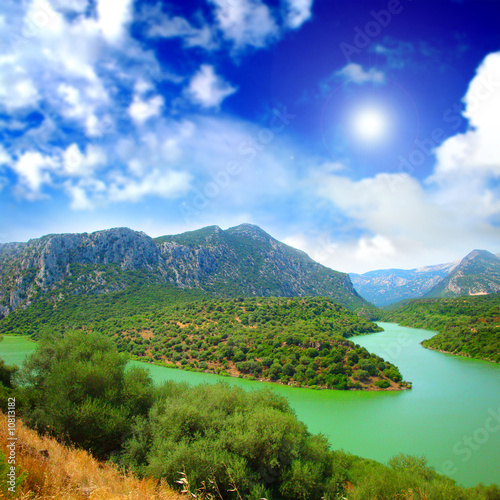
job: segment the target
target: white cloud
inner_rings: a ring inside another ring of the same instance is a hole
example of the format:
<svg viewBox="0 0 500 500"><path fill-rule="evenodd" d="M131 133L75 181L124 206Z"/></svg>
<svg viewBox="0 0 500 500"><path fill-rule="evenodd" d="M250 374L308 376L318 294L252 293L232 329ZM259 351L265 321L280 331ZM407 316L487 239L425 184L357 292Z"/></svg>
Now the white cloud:
<svg viewBox="0 0 500 500"><path fill-rule="evenodd" d="M315 179L319 194L330 202L361 234L357 239L341 242L328 242L319 246L309 242L306 247L322 262L335 268L342 261L344 270L361 271L386 267L407 267L444 262L458 258L479 247L495 251L498 247L498 222L500 218L500 190L497 185L500 174L500 149L498 145L498 131L500 127L500 52L488 55L478 68L464 98L465 110L463 114L469 121L469 130L446 139L435 151L436 161L433 174L422 182L406 174L383 174L355 181L335 173L320 172ZM356 74L358 70L345 72L345 76ZM450 249L457 253L451 259Z"/></svg>
<svg viewBox="0 0 500 500"><path fill-rule="evenodd" d="M237 91L237 88L232 86L216 74L212 65L203 64L190 81L187 93L191 100L205 108L218 107L225 98Z"/></svg>
<svg viewBox="0 0 500 500"><path fill-rule="evenodd" d="M312 14L311 12L313 0L284 0L285 18L285 25L291 29L296 29L302 26L306 21L310 19Z"/></svg>
<svg viewBox="0 0 500 500"><path fill-rule="evenodd" d="M66 186L66 190L69 195L71 199L70 207L74 210L92 210L94 207L94 203L89 199L87 195L87 191L82 187L78 185L73 185L67 182Z"/></svg>
<svg viewBox="0 0 500 500"><path fill-rule="evenodd" d="M218 26L225 38L234 44L234 48L238 51L246 48L249 46L255 48L264 48L271 42L279 38L279 30L269 8L260 0L209 0L214 6L214 15Z"/></svg>
<svg viewBox="0 0 500 500"><path fill-rule="evenodd" d="M84 177L94 174L95 169L105 164L107 159L106 154L102 149L97 146L91 144L87 145L84 155L80 150L77 144L73 143L62 153L62 164L64 168L64 174L69 176Z"/></svg>
<svg viewBox="0 0 500 500"><path fill-rule="evenodd" d="M146 31L147 36L151 38L181 38L185 47L202 47L208 50L216 49L218 45L211 27L202 19L200 19L200 28L194 26L186 19L182 17L176 16L171 17L163 12L161 6L161 2L154 6L148 7L144 7L142 11L142 16L148 27Z"/></svg>
<svg viewBox="0 0 500 500"><path fill-rule="evenodd" d="M158 95L153 96L148 99L144 100L140 96L136 95L128 110L130 116L136 124L141 125L145 123L149 119L156 116L159 116L164 105L164 100L162 96Z"/></svg>
<svg viewBox="0 0 500 500"><path fill-rule="evenodd" d="M127 177L117 176L109 188L108 199L115 202L124 201L126 202L131 201L135 202L140 200L146 196L156 195L165 198L176 198L187 191L190 187L191 176L187 172L173 171L163 171L155 169L139 180L131 179Z"/></svg>
<svg viewBox="0 0 500 500"><path fill-rule="evenodd" d="M97 10L100 29L106 39L112 43L116 43L125 37L125 29L132 19L133 0L97 0Z"/></svg>
<svg viewBox="0 0 500 500"><path fill-rule="evenodd" d="M10 155L0 143L0 166L3 165L9 165L12 161L12 159Z"/></svg>
<svg viewBox="0 0 500 500"><path fill-rule="evenodd" d="M375 69L376 68L370 68L369 70L365 70L362 66L356 63L349 63L340 70L336 71L335 75L342 78L345 82L352 82L358 84L363 84L368 82L377 83L385 83L385 76L383 72Z"/></svg>
<svg viewBox="0 0 500 500"><path fill-rule="evenodd" d="M57 159L43 155L38 152L28 151L23 154L13 165L13 170L19 175L21 187L27 198L34 199L40 197L41 193L41 189L44 184L50 184L52 181L51 173L58 169L60 165Z"/></svg>
<svg viewBox="0 0 500 500"><path fill-rule="evenodd" d="M318 192L348 219L347 226L356 228L361 234L358 238L333 243L325 238L310 241L306 250L312 251L311 256L329 267L346 271L364 272L374 269L397 267L410 268L420 265L444 263L465 255L474 248L480 247L495 250L498 244L498 229L488 222L489 215L500 214L500 204L494 196L488 195L470 183L466 188L459 184L456 191L450 187L428 190L422 183L406 174L380 174L374 177L356 181L337 175L328 175L318 182Z"/></svg>
<svg viewBox="0 0 500 500"><path fill-rule="evenodd" d="M102 48L102 41L99 26L95 19L79 16L75 21L70 22L65 19L64 15L54 9L48 0L31 0L22 21L23 27L21 32L25 35L20 46L21 50L16 54L23 60L17 61L23 68L42 73L41 69L45 68L45 75L55 72L62 76L83 78L93 83L98 79L94 69L95 62L99 59L99 52ZM36 81L38 85L43 82Z"/></svg>
<svg viewBox="0 0 500 500"><path fill-rule="evenodd" d="M464 117L469 119L469 129L464 133L452 136L436 149L437 164L431 180L443 184L457 181L457 177L500 177L500 149L498 143L498 135L500 128L500 51L488 55L477 69L476 74L470 83L466 94L463 100L465 104Z"/></svg>
<svg viewBox="0 0 500 500"><path fill-rule="evenodd" d="M141 78L138 79L134 85L134 90L137 95L141 96L146 93L153 90L154 88L151 82L147 80L146 80L141 77Z"/></svg>
<svg viewBox="0 0 500 500"><path fill-rule="evenodd" d="M87 135L92 137L96 135L96 127L98 123L97 110L108 103L108 97L105 91L98 85L85 86L80 89L75 86L64 83L62 83L57 87L57 92L62 101L60 105L60 113L67 118L79 121L85 128Z"/></svg>
<svg viewBox="0 0 500 500"><path fill-rule="evenodd" d="M500 130L500 52L488 54L477 70L475 76L470 83L464 99L465 109L463 114L469 121L469 127L467 131L448 138L435 151L437 160L434 172L427 181L430 187L439 190L441 203L454 206L457 214L466 219L476 219L477 223L488 227L488 219L498 219L500 215L500 190L497 182L500 177L500 149L498 145L498 130Z"/></svg>
<svg viewBox="0 0 500 500"><path fill-rule="evenodd" d="M32 80L21 67L10 67L10 64L2 64L0 61L0 104L4 106L8 113L23 109L36 106L39 99L39 94Z"/></svg>
<svg viewBox="0 0 500 500"><path fill-rule="evenodd" d="M448 225L449 217L452 213L436 206L432 197L427 194L418 180L406 174L379 174L374 177L355 181L336 175L325 176L322 180L318 189L320 195L331 200L334 205L340 209L343 214L356 221L357 227L364 230L370 234L376 234L398 236L408 233L407 229L411 226L411 236L417 241L426 240L428 235L436 233Z"/></svg>

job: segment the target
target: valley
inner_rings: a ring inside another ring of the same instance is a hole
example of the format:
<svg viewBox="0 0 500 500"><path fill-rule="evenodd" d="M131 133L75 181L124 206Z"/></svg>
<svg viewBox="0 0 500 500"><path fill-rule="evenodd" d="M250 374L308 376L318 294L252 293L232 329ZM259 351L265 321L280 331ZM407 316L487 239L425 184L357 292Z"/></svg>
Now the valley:
<svg viewBox="0 0 500 500"><path fill-rule="evenodd" d="M0 358L21 364L26 354L43 345L39 360L20 371L28 388L25 413L31 425L49 425L53 437L68 431L84 447L104 458L113 455L131 470L175 482L180 465L176 453L190 461L191 472L199 469L201 449L214 448L205 458L207 465L220 461L219 452L232 462L246 461L237 482L249 491L272 491L282 499L282 490L254 471L254 458L214 438L221 407L229 420L225 431L231 438L238 412L226 403L231 396L245 409L254 396L261 406L242 423L255 448L267 437L253 434L267 412L276 412L272 425L298 426L302 446L317 450L303 456L304 475L320 489L366 499L379 475L398 495L397 476L403 473L407 489L419 483L429 491L454 491L454 498L492 500L496 487L475 486L479 482L498 483L498 436L493 433L479 449L467 447L460 436L474 435L498 404L499 362L500 293L487 293L486 286L495 286L495 260L480 252L452 265L426 268L434 281L451 283L455 269L467 278L466 297L408 299L379 310L358 293L347 275L319 265L302 252L282 244L257 227L246 224L224 231L214 226L182 234L154 239L126 228L79 235L51 235L23 244L0 245L2 316L0 320ZM316 493L301 493L300 479L291 476L290 462L284 461L277 477L293 498L316 498ZM40 384L34 374L56 363L50 384ZM314 453L320 453L324 468L317 478L308 468ZM2 397L24 389L13 384L0 388ZM335 483L326 463L334 463L342 480ZM230 489L232 480L222 468L217 477ZM205 412L199 398L214 398L214 406ZM116 365L110 392L107 359ZM169 436L168 446L156 433L162 427ZM223 380L225 389L204 387ZM157 466L160 455L169 467L168 471ZM291 423L292 413L306 424ZM236 385L246 391L225 393ZM348 493L347 484L355 484L355 493ZM326 438L312 437L307 433L322 433ZM1 366L2 370L13 374L12 368ZM78 356L72 361L62 361L68 356ZM84 427L72 426L74 418ZM389 463L388 468L370 460ZM421 471L414 478L412 466ZM101 437L101 427L110 438ZM79 390L90 395L82 399Z"/></svg>

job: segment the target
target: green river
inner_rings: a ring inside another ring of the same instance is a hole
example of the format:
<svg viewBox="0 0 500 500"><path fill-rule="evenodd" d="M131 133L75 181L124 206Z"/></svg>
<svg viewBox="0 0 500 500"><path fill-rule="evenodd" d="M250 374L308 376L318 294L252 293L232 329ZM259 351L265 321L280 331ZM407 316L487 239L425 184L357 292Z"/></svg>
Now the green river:
<svg viewBox="0 0 500 500"><path fill-rule="evenodd" d="M406 380L413 382L413 390L394 392L331 391L294 388L270 383L265 385L287 397L300 420L306 423L311 432L325 434L335 449L341 448L352 453L384 462L394 455L401 452L420 456L425 455L432 466L466 486L471 486L480 482L500 484L500 364L478 361L424 349L419 342L433 336L434 332L403 327L389 323L380 323L384 332L350 339L397 365ZM262 387L264 383L171 369L134 361L133 363L149 368L155 381L171 380L184 381L194 384L223 380L250 390ZM35 347L33 343L22 337L5 337L0 347L0 354L6 361L20 363L25 355Z"/></svg>

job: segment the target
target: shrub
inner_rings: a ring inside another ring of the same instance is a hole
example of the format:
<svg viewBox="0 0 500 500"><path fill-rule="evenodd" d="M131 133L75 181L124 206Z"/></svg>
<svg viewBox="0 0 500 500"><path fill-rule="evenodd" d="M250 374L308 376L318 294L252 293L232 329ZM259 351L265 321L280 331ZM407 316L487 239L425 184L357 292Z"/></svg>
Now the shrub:
<svg viewBox="0 0 500 500"><path fill-rule="evenodd" d="M132 436L125 444L122 463L143 473L165 478L170 484L179 479L179 470L184 470L190 485L194 488L200 488L204 482L215 481L224 499L238 498L234 492L235 486L242 498L253 498L255 492L266 492L266 498L283 499L298 498L311 499L320 498L330 479L333 456L324 437L310 435L304 424L298 421L285 399L269 391L253 391L248 393L239 388L224 385L188 387L170 383L159 389L158 396L147 419L140 419L135 423Z"/></svg>
<svg viewBox="0 0 500 500"><path fill-rule="evenodd" d="M35 352L30 355L16 378L21 386L21 392L25 397L25 412L28 423L86 449L100 457L108 457L112 451L120 449L122 436L131 428L131 414L146 414L152 402L152 382L146 371L136 368L125 374L126 357L118 353L111 340L99 334L79 332L69 332L64 338L55 336L45 337L40 341Z"/></svg>

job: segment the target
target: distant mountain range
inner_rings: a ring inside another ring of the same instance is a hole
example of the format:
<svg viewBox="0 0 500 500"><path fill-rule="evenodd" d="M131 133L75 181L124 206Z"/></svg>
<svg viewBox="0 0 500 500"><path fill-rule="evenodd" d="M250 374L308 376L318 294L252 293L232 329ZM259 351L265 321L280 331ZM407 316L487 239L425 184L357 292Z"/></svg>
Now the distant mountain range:
<svg viewBox="0 0 500 500"><path fill-rule="evenodd" d="M484 250L474 250L461 260L446 264L423 267L410 270L392 269L372 271L364 274L350 274L351 279L358 293L372 303L381 307L403 300L422 297L431 298L457 297L467 295L479 295L500 292L500 254L496 255Z"/></svg>
<svg viewBox="0 0 500 500"><path fill-rule="evenodd" d="M224 231L215 225L198 230L154 239L143 233L126 228L119 228L90 233L49 235L23 243L0 244L0 318L20 307L26 308L34 302L49 296L55 302L69 295L97 294L126 289L132 285L163 284L182 288L202 290L208 294L224 297L250 296L325 296L353 310L374 310L372 306L356 292L348 275L320 265L303 252L279 242L256 225L243 224Z"/></svg>

